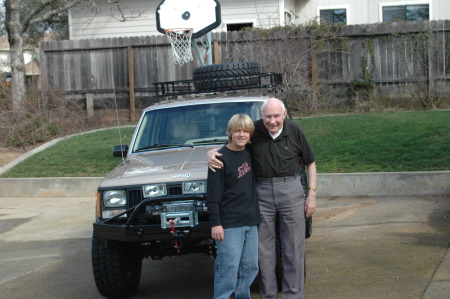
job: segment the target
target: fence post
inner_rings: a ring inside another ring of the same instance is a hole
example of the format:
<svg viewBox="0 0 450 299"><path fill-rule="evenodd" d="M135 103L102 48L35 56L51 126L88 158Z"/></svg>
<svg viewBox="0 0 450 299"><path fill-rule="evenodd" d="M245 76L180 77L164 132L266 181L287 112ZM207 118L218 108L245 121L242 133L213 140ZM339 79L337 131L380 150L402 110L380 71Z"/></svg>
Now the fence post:
<svg viewBox="0 0 450 299"><path fill-rule="evenodd" d="M90 93L86 94L86 106L87 116L88 118L92 118L94 115L94 99L93 94L88 94Z"/></svg>
<svg viewBox="0 0 450 299"><path fill-rule="evenodd" d="M310 45L311 65L311 81L312 101L312 109L315 111L317 108L317 101L318 103L317 96L317 87L318 83L317 66L317 53L315 48L314 37L314 36L311 32L310 41Z"/></svg>
<svg viewBox="0 0 450 299"><path fill-rule="evenodd" d="M214 64L220 64L220 57L219 46L219 42L215 41L213 44L214 54Z"/></svg>
<svg viewBox="0 0 450 299"><path fill-rule="evenodd" d="M436 44L435 41L435 35L438 32L432 29L435 29L431 27L432 23L430 22L429 21L429 25L427 37L428 42L427 43L427 49L428 53L427 57L428 69L428 101L432 108L436 108L434 104L434 98L433 100L434 94L434 80L433 59L434 61L433 48L434 50Z"/></svg>

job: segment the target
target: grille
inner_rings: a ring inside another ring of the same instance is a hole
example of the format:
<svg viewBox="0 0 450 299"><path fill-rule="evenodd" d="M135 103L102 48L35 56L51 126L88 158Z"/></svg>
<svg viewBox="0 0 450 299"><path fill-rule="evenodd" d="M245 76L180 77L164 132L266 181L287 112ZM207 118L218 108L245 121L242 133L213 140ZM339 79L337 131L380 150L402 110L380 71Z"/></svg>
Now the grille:
<svg viewBox="0 0 450 299"><path fill-rule="evenodd" d="M167 191L168 195L180 195L182 194L182 190L181 186L167 186Z"/></svg>
<svg viewBox="0 0 450 299"><path fill-rule="evenodd" d="M129 189L130 190L127 190L128 208L134 207L135 206L140 203L143 199L143 194L141 189Z"/></svg>

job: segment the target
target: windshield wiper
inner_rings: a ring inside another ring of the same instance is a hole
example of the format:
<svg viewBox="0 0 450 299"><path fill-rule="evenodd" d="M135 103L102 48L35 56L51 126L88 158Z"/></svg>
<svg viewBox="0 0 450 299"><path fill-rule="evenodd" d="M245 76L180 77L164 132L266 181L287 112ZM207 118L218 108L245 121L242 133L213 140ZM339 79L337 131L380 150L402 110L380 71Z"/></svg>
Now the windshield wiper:
<svg viewBox="0 0 450 299"><path fill-rule="evenodd" d="M205 144L214 143L218 143L222 144L226 142L227 138L225 138L221 137L223 138L218 138L202 140L201 141L193 142L193 144L203 144L207 143Z"/></svg>
<svg viewBox="0 0 450 299"><path fill-rule="evenodd" d="M147 146L137 149L136 152L142 151L150 149L166 148L181 147L189 147L193 148L194 146L191 144L155 144L153 145Z"/></svg>

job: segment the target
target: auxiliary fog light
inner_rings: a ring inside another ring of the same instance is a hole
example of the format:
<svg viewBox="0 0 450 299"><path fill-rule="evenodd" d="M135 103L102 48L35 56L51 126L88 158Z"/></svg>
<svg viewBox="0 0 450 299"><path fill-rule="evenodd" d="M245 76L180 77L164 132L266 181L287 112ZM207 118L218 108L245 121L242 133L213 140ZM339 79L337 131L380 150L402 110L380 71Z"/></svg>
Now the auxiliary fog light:
<svg viewBox="0 0 450 299"><path fill-rule="evenodd" d="M202 193L206 193L207 189L207 185L206 181L194 181L192 182L184 182L182 185L183 194Z"/></svg>
<svg viewBox="0 0 450 299"><path fill-rule="evenodd" d="M163 196L167 195L167 191L166 186L165 184L156 184L152 185L146 185L142 187L143 191L143 194L144 198L154 197Z"/></svg>

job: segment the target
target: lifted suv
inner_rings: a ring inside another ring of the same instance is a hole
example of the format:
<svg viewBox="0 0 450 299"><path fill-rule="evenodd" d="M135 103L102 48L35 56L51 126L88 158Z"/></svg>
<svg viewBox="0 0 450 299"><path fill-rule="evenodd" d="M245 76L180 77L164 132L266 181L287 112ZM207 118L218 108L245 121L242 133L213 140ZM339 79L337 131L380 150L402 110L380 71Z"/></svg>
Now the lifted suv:
<svg viewBox="0 0 450 299"><path fill-rule="evenodd" d="M232 115L239 113L246 113L254 120L259 119L259 111L267 96L229 95L217 95L217 91L242 89L271 88L281 83L279 74L259 74L254 71L255 64L250 62L251 74L242 73L242 64L233 63L220 66L226 69L239 69L239 75L232 74L225 78L223 69L218 71L210 66L200 67L207 72L221 75L208 77L204 72L200 72L206 79L199 81L183 81L155 83L156 91L163 96L202 92L212 89L216 94L206 94L190 99L158 103L144 110L135 130L130 146L122 145L114 147L114 156L123 157L124 161L105 177L98 187L97 202L97 212L92 241L92 259L95 282L100 293L107 297L126 297L135 293L139 284L143 258L161 259L166 256L181 255L196 252L203 252L214 257L216 250L211 235L211 228L206 204L207 178L206 152L222 145L227 141L226 130L228 122Z"/></svg>

